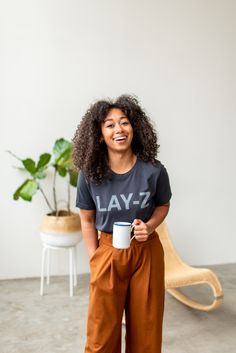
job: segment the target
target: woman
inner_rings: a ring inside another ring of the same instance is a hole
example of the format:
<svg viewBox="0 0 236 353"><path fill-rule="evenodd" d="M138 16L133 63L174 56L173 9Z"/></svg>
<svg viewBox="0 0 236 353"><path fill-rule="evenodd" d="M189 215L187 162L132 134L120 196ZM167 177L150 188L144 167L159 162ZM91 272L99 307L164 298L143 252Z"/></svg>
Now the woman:
<svg viewBox="0 0 236 353"><path fill-rule="evenodd" d="M162 327L164 304L164 254L158 235L155 231L156 227L163 222L168 212L171 193L167 171L161 163L155 159L157 154L158 147L156 133L151 123L135 97L124 94L114 101L108 100L98 101L89 108L77 129L74 139L74 148L73 157L75 165L80 172L77 190L77 206L80 210L83 237L89 254L91 274L90 285L90 299L88 315L86 353L121 353L121 326L123 311L126 315L126 353L161 353ZM117 221L125 221L133 224L135 238L128 249L116 249L112 247L112 234L113 224ZM98 230L101 234L98 240Z"/></svg>

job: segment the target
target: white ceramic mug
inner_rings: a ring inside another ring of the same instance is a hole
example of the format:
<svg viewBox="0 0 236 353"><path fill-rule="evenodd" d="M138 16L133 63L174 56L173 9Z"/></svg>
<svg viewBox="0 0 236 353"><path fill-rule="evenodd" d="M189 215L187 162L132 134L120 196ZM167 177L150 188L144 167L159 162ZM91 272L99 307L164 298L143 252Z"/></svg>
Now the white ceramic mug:
<svg viewBox="0 0 236 353"><path fill-rule="evenodd" d="M126 249L130 247L130 244L133 238L135 238L135 236L131 237L133 228L135 227L130 223L128 222L115 222L113 225L113 229L112 244L114 248L122 249Z"/></svg>

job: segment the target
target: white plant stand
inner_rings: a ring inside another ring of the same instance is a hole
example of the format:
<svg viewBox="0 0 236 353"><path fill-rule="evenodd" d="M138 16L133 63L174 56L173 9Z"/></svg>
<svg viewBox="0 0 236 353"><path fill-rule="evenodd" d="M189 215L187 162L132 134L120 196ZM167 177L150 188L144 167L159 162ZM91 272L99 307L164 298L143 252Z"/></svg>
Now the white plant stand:
<svg viewBox="0 0 236 353"><path fill-rule="evenodd" d="M42 253L41 272L40 295L43 296L44 292L44 288L45 270L46 268L46 282L49 286L50 282L50 262L51 254L50 254L52 250L59 250L64 249L68 250L69 256L69 295L73 297L73 287L77 285L76 260L76 245L78 244L82 237L80 232L75 233L66 235L66 234L60 235L62 234L49 234L40 232L42 243Z"/></svg>

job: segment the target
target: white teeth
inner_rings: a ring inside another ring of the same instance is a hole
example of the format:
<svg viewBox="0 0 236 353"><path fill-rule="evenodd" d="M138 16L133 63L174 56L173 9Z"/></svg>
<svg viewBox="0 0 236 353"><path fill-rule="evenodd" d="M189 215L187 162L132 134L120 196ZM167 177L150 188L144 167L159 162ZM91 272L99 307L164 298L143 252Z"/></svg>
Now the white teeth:
<svg viewBox="0 0 236 353"><path fill-rule="evenodd" d="M116 140L114 141L121 141L126 139L126 137L119 137L114 139Z"/></svg>

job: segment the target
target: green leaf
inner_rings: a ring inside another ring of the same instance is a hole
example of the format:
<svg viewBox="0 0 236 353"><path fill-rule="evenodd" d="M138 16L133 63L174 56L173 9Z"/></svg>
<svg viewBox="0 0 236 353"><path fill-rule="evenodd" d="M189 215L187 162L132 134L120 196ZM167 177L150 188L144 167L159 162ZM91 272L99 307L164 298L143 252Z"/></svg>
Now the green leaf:
<svg viewBox="0 0 236 353"><path fill-rule="evenodd" d="M13 196L14 200L19 200L17 199L21 198L26 201L31 201L34 194L37 192L38 188L38 184L36 180L33 180L27 179L15 192Z"/></svg>
<svg viewBox="0 0 236 353"><path fill-rule="evenodd" d="M32 173L32 175L34 178L35 179L43 179L47 176L46 171L47 167L48 169L48 164L51 158L51 155L47 153L43 153L45 154L40 155L39 160L35 169L34 173Z"/></svg>
<svg viewBox="0 0 236 353"><path fill-rule="evenodd" d="M47 176L46 172L46 168L44 168L46 167L42 168L36 171L36 173L34 173L34 178L37 179L43 179Z"/></svg>
<svg viewBox="0 0 236 353"><path fill-rule="evenodd" d="M77 185L78 174L77 172L73 170L69 170L70 180L70 185L74 186L75 188Z"/></svg>
<svg viewBox="0 0 236 353"><path fill-rule="evenodd" d="M70 152L72 149L72 143L62 138L57 140L56 141L54 145L53 150L53 151L55 159L55 163L56 162L61 158L64 156L64 158L69 154L70 156Z"/></svg>
<svg viewBox="0 0 236 353"><path fill-rule="evenodd" d="M26 170L32 175L33 175L36 169L35 164L35 163L31 158L27 158L27 159L22 160L22 162Z"/></svg>
<svg viewBox="0 0 236 353"><path fill-rule="evenodd" d="M37 169L37 171L43 167L45 167L49 162L51 158L51 154L47 153L43 153L45 154L40 155L39 160L37 164L36 171Z"/></svg>
<svg viewBox="0 0 236 353"><path fill-rule="evenodd" d="M61 157L57 159L56 164L64 167L68 169L71 165L71 149L68 149L60 156Z"/></svg>
<svg viewBox="0 0 236 353"><path fill-rule="evenodd" d="M59 166L69 169L71 165L71 159L72 147L73 147L72 143L62 138L56 141L54 147L53 146L54 160L55 161L54 164L55 166Z"/></svg>
<svg viewBox="0 0 236 353"><path fill-rule="evenodd" d="M67 173L67 169L63 167L59 166L57 166L57 170L60 176L65 177Z"/></svg>

